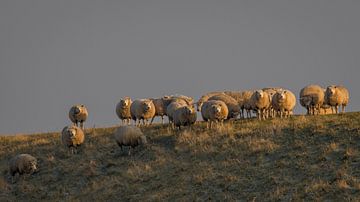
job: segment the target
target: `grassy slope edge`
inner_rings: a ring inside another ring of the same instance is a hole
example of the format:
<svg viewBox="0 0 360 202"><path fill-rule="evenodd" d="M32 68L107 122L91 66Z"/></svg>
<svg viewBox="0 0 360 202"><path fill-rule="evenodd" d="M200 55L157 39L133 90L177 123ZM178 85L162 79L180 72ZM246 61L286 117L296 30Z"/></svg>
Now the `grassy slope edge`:
<svg viewBox="0 0 360 202"><path fill-rule="evenodd" d="M20 136L0 136L0 201L27 200L137 200L174 200L239 199L260 201L267 200L293 200L360 199L360 111L338 115L310 116L296 116L285 120L275 119L263 121L251 120L241 120L231 124L227 124L225 128L217 130L205 130L205 123L199 123L191 130L173 132L165 126L156 125L143 129L150 143L146 148L136 149L129 157L126 151L121 151L115 143L112 134L115 128L88 129L85 142L79 154L71 156L60 142L60 133L39 134ZM30 153L39 159L40 171L33 175L18 179L17 183L11 184L9 180L8 161L11 157L20 153Z"/></svg>

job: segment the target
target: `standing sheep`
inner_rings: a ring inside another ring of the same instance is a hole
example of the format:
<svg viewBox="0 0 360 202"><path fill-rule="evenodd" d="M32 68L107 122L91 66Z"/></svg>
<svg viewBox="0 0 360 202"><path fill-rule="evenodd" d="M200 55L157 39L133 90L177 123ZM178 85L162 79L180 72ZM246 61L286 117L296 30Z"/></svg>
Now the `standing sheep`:
<svg viewBox="0 0 360 202"><path fill-rule="evenodd" d="M84 143L85 137L83 130L81 128L71 125L73 126L66 126L62 131L62 137L61 135L62 142L65 146L69 148L71 154L77 153L77 148Z"/></svg>
<svg viewBox="0 0 360 202"><path fill-rule="evenodd" d="M347 89L345 87L341 86L331 85L332 86L328 86L325 93L325 103L331 106L332 108L333 113L334 113L334 109L336 114L338 113L338 107L341 106L342 108L341 112L343 113L345 111L345 107L346 107L349 101L349 93Z"/></svg>
<svg viewBox="0 0 360 202"><path fill-rule="evenodd" d="M284 90L282 91L277 92L273 95L272 102L272 106L276 113L277 111L280 116L281 119L283 116L288 117L291 115L294 108L296 104L296 98L294 94L290 91L288 90Z"/></svg>
<svg viewBox="0 0 360 202"><path fill-rule="evenodd" d="M251 98L254 92L255 91L248 90L246 90L242 92L243 96L243 102L240 106L242 112L244 115L244 119L245 117L244 109L246 111L247 117L247 118L251 118L251 110L253 110L252 107L251 102Z"/></svg>
<svg viewBox="0 0 360 202"><path fill-rule="evenodd" d="M322 87L321 87L317 85L309 85L301 89L299 99L301 105L307 109L307 114L310 115L310 114L315 115L315 114L320 112L320 107L323 105L324 101L325 94Z"/></svg>
<svg viewBox="0 0 360 202"><path fill-rule="evenodd" d="M206 101L211 97L215 95L221 94L224 92L216 91L214 92L210 92L204 95L202 95L196 104L197 106L197 111L201 111L201 108L204 102Z"/></svg>
<svg viewBox="0 0 360 202"><path fill-rule="evenodd" d="M32 174L38 170L37 165L37 159L29 154L19 154L11 159L9 163L9 167L10 175L12 176L12 180L14 183L14 177L16 174L17 172L19 175L26 174Z"/></svg>
<svg viewBox="0 0 360 202"><path fill-rule="evenodd" d="M272 99L274 95L278 92L284 91L283 90L283 88L277 87L265 87L267 88L263 88L262 90L269 94L270 99L270 103L272 103ZM275 111L272 105L270 105L270 108L268 110L268 116L273 117L275 117Z"/></svg>
<svg viewBox="0 0 360 202"><path fill-rule="evenodd" d="M88 116L88 112L86 108L83 104L79 105L76 105L72 106L69 112L69 116L70 120L75 124L73 125L79 126L78 122L79 124L80 122L80 126L83 130L84 129L84 125L83 124L86 120Z"/></svg>
<svg viewBox="0 0 360 202"><path fill-rule="evenodd" d="M151 119L151 123L153 123L153 121L156 116L160 116L162 121L162 124L164 124L164 116L167 116L166 110L167 106L171 103L172 99L170 96L163 96L165 97L157 98L151 98L152 101L155 107L155 116Z"/></svg>
<svg viewBox="0 0 360 202"><path fill-rule="evenodd" d="M227 106L223 101L219 100L209 100L205 102L204 102L202 106L201 113L203 119L206 120L207 120L207 128L212 128L212 123L214 122L218 123L218 122L222 125L223 125L223 121L227 119L229 111Z"/></svg>
<svg viewBox="0 0 360 202"><path fill-rule="evenodd" d="M268 113L267 112L270 107L271 103L270 102L270 97L267 93L262 90L256 90L253 94L251 98L251 105L253 109L257 111L257 116L259 120L263 119L264 120L268 117Z"/></svg>
<svg viewBox="0 0 360 202"><path fill-rule="evenodd" d="M171 103L167 106L166 112L168 116L169 122L169 123L173 123L173 116L175 111L179 108L186 106L191 106L187 101L183 99L173 98Z"/></svg>
<svg viewBox="0 0 360 202"><path fill-rule="evenodd" d="M130 110L132 119L135 121L135 125L139 126L141 123L141 119L143 123L143 125L148 125L149 118L150 119L152 119L155 115L155 107L153 103L150 99L138 99L140 100L135 100L131 105Z"/></svg>
<svg viewBox="0 0 360 202"><path fill-rule="evenodd" d="M132 101L130 97L124 97L124 98L120 100L120 101L116 106L116 113L118 117L122 120L122 124L126 124L129 125L130 123L131 118L130 107L132 103Z"/></svg>
<svg viewBox="0 0 360 202"><path fill-rule="evenodd" d="M138 127L134 126L120 126L116 131L114 134L114 135L116 142L121 149L122 151L124 145L125 146L129 146L132 148L134 148L138 146L139 145L143 145L147 144L147 142L146 137ZM130 149L128 154L130 155Z"/></svg>
<svg viewBox="0 0 360 202"><path fill-rule="evenodd" d="M178 127L180 131L181 127L182 126L189 126L193 125L196 121L197 117L197 114L194 108L190 106L182 106L174 111L173 116L174 127Z"/></svg>
<svg viewBox="0 0 360 202"><path fill-rule="evenodd" d="M207 100L218 100L222 101L227 105L228 109L228 115L227 119L229 120L232 119L236 119L237 117L240 113L240 107L238 103L235 99L230 96L227 95L223 93L224 94L219 94L211 97Z"/></svg>

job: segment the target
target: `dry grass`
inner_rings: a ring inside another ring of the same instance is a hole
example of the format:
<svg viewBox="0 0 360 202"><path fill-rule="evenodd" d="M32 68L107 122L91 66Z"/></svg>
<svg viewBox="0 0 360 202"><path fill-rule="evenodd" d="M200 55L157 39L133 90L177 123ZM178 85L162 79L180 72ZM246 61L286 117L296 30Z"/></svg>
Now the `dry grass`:
<svg viewBox="0 0 360 202"><path fill-rule="evenodd" d="M178 131L169 130L168 126L156 125L142 129L150 141L148 146L135 149L131 156L127 156L127 151L121 151L115 143L112 134L115 128L87 129L85 144L77 155L70 155L61 143L59 133L42 134L0 137L0 171L2 175L0 179L0 201L59 200L140 201L178 200L183 201L203 200L286 201L333 200L337 201L352 200L360 200L360 152L360 113L347 113L339 115L327 115L312 117L298 116L283 120L273 119L260 122L256 120L240 120L212 130L206 130L206 123L197 123L195 127ZM10 180L7 165L9 158L20 153L30 153L39 159L40 172L17 180L13 185Z"/></svg>

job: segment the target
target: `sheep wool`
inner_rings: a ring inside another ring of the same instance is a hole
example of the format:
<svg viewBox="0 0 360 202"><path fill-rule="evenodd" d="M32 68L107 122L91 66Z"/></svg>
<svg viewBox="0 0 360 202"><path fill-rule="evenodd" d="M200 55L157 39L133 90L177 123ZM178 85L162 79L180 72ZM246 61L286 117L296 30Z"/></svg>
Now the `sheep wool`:
<svg viewBox="0 0 360 202"><path fill-rule="evenodd" d="M77 148L84 143L85 137L85 135L82 129L76 126L75 126L71 125L73 126L68 126L64 127L61 134L62 134L61 138L63 145L69 148L71 154L77 153Z"/></svg>
<svg viewBox="0 0 360 202"><path fill-rule="evenodd" d="M18 175L27 174L31 174L37 171L37 159L29 154L19 154L11 159L9 163L9 169L11 176L15 176L16 173L20 174Z"/></svg>
<svg viewBox="0 0 360 202"><path fill-rule="evenodd" d="M80 104L79 105L75 105L70 108L69 115L70 120L77 126L82 127L80 128L84 129L84 125L83 124L86 120L88 116L88 112L85 106L86 105Z"/></svg>
<svg viewBox="0 0 360 202"><path fill-rule="evenodd" d="M131 105L130 110L132 119L135 121L135 125L139 126L141 125L141 121L142 119L142 124L145 126L149 124L149 119L152 119L155 115L156 110L154 105L152 101L149 99L137 99L139 100L135 100Z"/></svg>
<svg viewBox="0 0 360 202"><path fill-rule="evenodd" d="M126 124L129 125L130 123L131 118L130 107L132 103L132 101L130 97L125 97L120 100L120 101L116 106L116 112L117 116L121 119L122 123L122 124Z"/></svg>

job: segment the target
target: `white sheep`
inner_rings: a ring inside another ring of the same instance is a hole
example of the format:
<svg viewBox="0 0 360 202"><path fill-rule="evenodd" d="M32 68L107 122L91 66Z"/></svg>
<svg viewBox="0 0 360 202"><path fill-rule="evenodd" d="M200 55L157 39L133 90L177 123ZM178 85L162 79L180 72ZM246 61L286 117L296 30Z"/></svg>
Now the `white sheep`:
<svg viewBox="0 0 360 202"><path fill-rule="evenodd" d="M130 107L132 103L132 101L130 97L125 97L120 100L120 101L116 106L116 113L118 117L122 120L122 124L126 124L129 125L130 123L131 118Z"/></svg>
<svg viewBox="0 0 360 202"><path fill-rule="evenodd" d="M201 108L204 102L206 101L211 97L218 94L222 94L224 92L218 91L214 91L216 92L212 92L206 93L207 94L201 96L199 100L198 100L196 104L197 106L197 111L201 111Z"/></svg>
<svg viewBox="0 0 360 202"><path fill-rule="evenodd" d="M334 109L336 114L338 113L338 107L341 106L342 108L342 114L345 110L345 108L348 104L349 100L349 93L347 89L343 86L342 86L330 85L332 86L328 86L325 93L325 100L326 104L330 105L332 108L333 113L334 113Z"/></svg>
<svg viewBox="0 0 360 202"><path fill-rule="evenodd" d="M143 125L149 125L149 119L152 119L155 115L155 107L153 103L150 99L137 99L139 100L134 100L130 107L131 116L134 121L135 121L135 125L139 126L141 125L141 121L142 119Z"/></svg>
<svg viewBox="0 0 360 202"><path fill-rule="evenodd" d="M190 106L184 106L175 110L173 114L173 122L175 127L178 127L179 131L181 128L181 126L189 126L193 125L196 121L197 117L197 114L194 108Z"/></svg>
<svg viewBox="0 0 360 202"><path fill-rule="evenodd" d="M312 85L314 84L306 86L302 90L301 88L299 99L301 105L307 109L307 114L311 115L309 114L315 115L315 114L320 112L320 107L323 105L324 101L325 95L324 91L322 87L318 85Z"/></svg>
<svg viewBox="0 0 360 202"><path fill-rule="evenodd" d="M294 108L296 104L296 98L294 94L291 91L287 90L281 90L283 91L279 91L274 94L272 100L272 106L276 113L277 111L280 116L280 118L287 117L288 117L291 115Z"/></svg>
<svg viewBox="0 0 360 202"><path fill-rule="evenodd" d="M150 98L152 101L155 107L155 116L151 119L151 123L153 123L153 121L156 116L160 116L162 124L164 124L164 116L167 116L166 110L167 106L171 103L173 98L170 96L164 96L160 98Z"/></svg>
<svg viewBox="0 0 360 202"><path fill-rule="evenodd" d="M223 125L223 121L227 119L229 111L227 106L223 101L219 100L209 100L205 102L204 102L202 106L201 113L202 117L204 121L207 121L207 128L212 128L212 124L213 122L218 123L220 123L220 125Z"/></svg>
<svg viewBox="0 0 360 202"><path fill-rule="evenodd" d="M179 108L186 106L191 106L187 101L183 99L179 99L175 98L176 99L172 99L172 101L167 107L166 111L169 121L170 124L173 123L173 116L175 111Z"/></svg>
<svg viewBox="0 0 360 202"><path fill-rule="evenodd" d="M9 170L10 174L12 177L12 182L14 182L14 178L16 174L22 175L23 174L32 174L37 171L38 171L37 163L37 159L29 154L19 154L12 158L9 163Z"/></svg>
<svg viewBox="0 0 360 202"><path fill-rule="evenodd" d="M207 100L218 100L222 101L227 105L228 109L228 115L227 119L229 120L234 119L238 118L237 117L240 113L240 106L238 102L233 98L231 96L227 95L224 93L220 94L218 94L211 97Z"/></svg>
<svg viewBox="0 0 360 202"><path fill-rule="evenodd" d="M62 134L61 138L62 142L65 146L69 148L71 154L77 153L77 148L84 143L85 137L85 135L82 129L76 126L72 125L70 126L68 126L64 127L61 133Z"/></svg>
<svg viewBox="0 0 360 202"><path fill-rule="evenodd" d="M75 124L73 125L79 126L83 129L84 129L84 125L83 124L86 120L88 116L88 112L85 106L86 105L80 104L79 105L75 105L70 108L69 112L69 116L70 120Z"/></svg>
<svg viewBox="0 0 360 202"><path fill-rule="evenodd" d="M122 151L124 145L125 146L130 146L128 147L134 148L140 145L146 145L147 143L146 137L140 129L141 128L139 128L135 126L120 126L116 131L114 134L115 140L118 145L121 149ZM128 154L130 155L130 148Z"/></svg>
<svg viewBox="0 0 360 202"><path fill-rule="evenodd" d="M251 97L251 105L253 109L257 111L257 116L259 120L263 119L264 121L267 117L268 119L268 111L270 107L271 103L270 102L270 98L269 94L262 90L256 90Z"/></svg>

